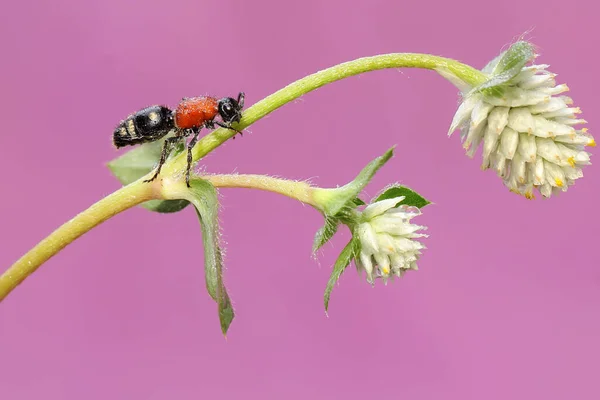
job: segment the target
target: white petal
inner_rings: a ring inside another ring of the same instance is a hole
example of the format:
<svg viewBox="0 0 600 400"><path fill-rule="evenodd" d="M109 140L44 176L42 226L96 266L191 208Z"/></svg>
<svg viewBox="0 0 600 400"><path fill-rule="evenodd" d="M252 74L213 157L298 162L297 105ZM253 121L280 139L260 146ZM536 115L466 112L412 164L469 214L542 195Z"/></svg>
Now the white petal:
<svg viewBox="0 0 600 400"><path fill-rule="evenodd" d="M412 233L404 235L404 237L411 239L426 238L430 237L429 236L429 235L422 233ZM421 226L418 228L422 229L426 229L426 227Z"/></svg>
<svg viewBox="0 0 600 400"><path fill-rule="evenodd" d="M544 162L542 157L538 157L535 162L534 175L533 183L536 185L541 185L545 183L545 179Z"/></svg>
<svg viewBox="0 0 600 400"><path fill-rule="evenodd" d="M499 97L490 96L486 96L485 101L497 106L518 107L529 106L537 104L545 101L549 101L550 97L549 93L540 92L541 89L532 91L526 90L516 87L507 87L503 95Z"/></svg>
<svg viewBox="0 0 600 400"><path fill-rule="evenodd" d="M508 107L496 107L489 113L488 120L488 129L493 131L496 135L500 135L500 134L506 126L508 122L509 110L511 109Z"/></svg>
<svg viewBox="0 0 600 400"><path fill-rule="evenodd" d="M532 133L535 129L535 122L528 108L524 107L520 107L518 108L512 108L509 113L508 126L514 130L518 132Z"/></svg>
<svg viewBox="0 0 600 400"><path fill-rule="evenodd" d="M547 71L543 71L550 66L547 64L540 64L538 65L531 65L523 67L519 73L513 80L514 83L519 83L525 80L530 78L538 73L543 73Z"/></svg>
<svg viewBox="0 0 600 400"><path fill-rule="evenodd" d="M517 181L516 175L514 175L510 170L509 175L506 179L503 180L503 181L506 187L511 191L520 194L519 188L519 184Z"/></svg>
<svg viewBox="0 0 600 400"><path fill-rule="evenodd" d="M464 142L463 147L467 150L467 154L469 157L473 157L479 146L483 138L485 130L486 125L487 124L483 123L476 126L472 126L467 137Z"/></svg>
<svg viewBox="0 0 600 400"><path fill-rule="evenodd" d="M541 138L537 137L536 140L537 152L540 156L549 161L553 163L561 163L562 161L560 151L555 142L551 139Z"/></svg>
<svg viewBox="0 0 600 400"><path fill-rule="evenodd" d="M560 167L553 163L544 160L544 165L546 176L546 182L550 184L550 185L554 187L558 187L562 188L565 184L566 178L563 171Z"/></svg>
<svg viewBox="0 0 600 400"><path fill-rule="evenodd" d="M519 134L511 128L506 127L503 131L500 137L500 149L505 158L512 159L516 151L518 144L519 138Z"/></svg>
<svg viewBox="0 0 600 400"><path fill-rule="evenodd" d="M397 216L389 215L385 214L374 219L371 223L371 225L376 232L381 233L387 233L393 235L405 235L410 234L415 232L421 228L420 226L407 223L402 219Z"/></svg>
<svg viewBox="0 0 600 400"><path fill-rule="evenodd" d="M378 244L376 239L376 235L369 223L361 223L358 228L358 233L362 248L362 252L366 253L367 255L371 255L378 252L379 250Z"/></svg>
<svg viewBox="0 0 600 400"><path fill-rule="evenodd" d="M560 143L556 143L558 148L561 153L563 162L560 166L569 166L573 167L577 164L578 165L590 165L590 155L586 152L572 149Z"/></svg>
<svg viewBox="0 0 600 400"><path fill-rule="evenodd" d="M484 140L483 149L483 158L482 169L487 169L490 165L490 156L492 152L496 151L498 144L498 134L492 129L490 128L489 122L484 135Z"/></svg>
<svg viewBox="0 0 600 400"><path fill-rule="evenodd" d="M575 133L574 128L554 121L548 120L545 118L535 115L537 116L533 116L535 123L535 130L534 134L537 136L546 138L561 135L566 135L570 134Z"/></svg>
<svg viewBox="0 0 600 400"><path fill-rule="evenodd" d="M378 246L380 250L379 254L384 254L388 255L396 252L396 243L394 237L386 233L377 233Z"/></svg>
<svg viewBox="0 0 600 400"><path fill-rule="evenodd" d="M374 255L375 261L376 261L380 271L383 276L389 276L390 272L391 272L390 267L390 261L388 256L386 255L380 254L376 254Z"/></svg>
<svg viewBox="0 0 600 400"><path fill-rule="evenodd" d="M492 154L490 158L492 162L492 165L496 171L497 175L501 177L505 177L508 173L507 168L506 158L502 155L501 151L499 151Z"/></svg>
<svg viewBox="0 0 600 400"><path fill-rule="evenodd" d="M558 110L541 114L544 118L550 119L551 118L567 118L574 119L576 115L581 113L581 109L578 107L565 107Z"/></svg>
<svg viewBox="0 0 600 400"><path fill-rule="evenodd" d="M548 102L539 103L529 107L531 113L536 114L548 113L557 111L564 108L567 108L567 104L570 104L573 100L565 96L560 97L555 97L551 98Z"/></svg>
<svg viewBox="0 0 600 400"><path fill-rule="evenodd" d="M396 272L404 267L405 261L404 257L401 255L396 253L390 256L391 265L393 270L396 271Z"/></svg>
<svg viewBox="0 0 600 400"><path fill-rule="evenodd" d="M523 191L523 195L528 199L534 199L535 197L533 193L533 184L531 183L526 183L528 184L524 185ZM531 166L531 164L527 164L530 166Z"/></svg>
<svg viewBox="0 0 600 400"><path fill-rule="evenodd" d="M369 205L364 209L363 214L366 219L369 220L375 217L384 213L388 210L392 208L401 201L405 199L405 196L399 196L399 197L387 199L375 202Z"/></svg>
<svg viewBox="0 0 600 400"><path fill-rule="evenodd" d="M399 238L395 238L395 243L396 247L399 252L409 252L422 249L424 248L424 245L419 242L412 240L404 238L398 237Z"/></svg>
<svg viewBox="0 0 600 400"><path fill-rule="evenodd" d="M408 221L413 218L422 214L421 210L417 207L404 205L401 205L397 207L389 210L385 214L397 216L405 221Z"/></svg>
<svg viewBox="0 0 600 400"><path fill-rule="evenodd" d="M487 119L490 112L495 107L488 103L481 101L476 104L472 112L471 117L471 126L477 126L484 122Z"/></svg>
<svg viewBox="0 0 600 400"><path fill-rule="evenodd" d="M520 135L518 147L518 153L528 162L532 162L536 160L537 149L536 147L535 136L523 133Z"/></svg>
<svg viewBox="0 0 600 400"><path fill-rule="evenodd" d="M521 88L529 90L541 87L550 87L555 86L556 83L554 79L555 75L550 73L535 75L519 83L519 85Z"/></svg>
<svg viewBox="0 0 600 400"><path fill-rule="evenodd" d="M373 268L372 259L371 255L366 255L365 253L361 252L360 257L361 265L364 269L367 275L367 281L372 283L373 281Z"/></svg>
<svg viewBox="0 0 600 400"><path fill-rule="evenodd" d="M510 172L511 176L515 178L518 184L524 184L526 181L526 163L524 159L521 155L517 153L514 157L511 163L511 168Z"/></svg>
<svg viewBox="0 0 600 400"><path fill-rule="evenodd" d="M589 165L591 164L590 159L590 154L584 151L579 151L575 157L575 161L577 165Z"/></svg>
<svg viewBox="0 0 600 400"><path fill-rule="evenodd" d="M552 193L552 188L549 183L546 183L540 187L540 193L545 197L550 197Z"/></svg>
<svg viewBox="0 0 600 400"><path fill-rule="evenodd" d="M572 134L566 135L555 136L555 141L564 143L568 144L583 145L591 146L595 145L594 139L590 136L586 134L581 134L574 132L570 133Z"/></svg>
<svg viewBox="0 0 600 400"><path fill-rule="evenodd" d="M581 168L577 167L562 167L562 169L567 179L571 180L575 180L583 177L583 173Z"/></svg>
<svg viewBox="0 0 600 400"><path fill-rule="evenodd" d="M569 91L569 87L565 84L561 84L554 87L537 89L537 91L548 95L555 95Z"/></svg>
<svg viewBox="0 0 600 400"><path fill-rule="evenodd" d="M557 117L553 119L557 123L565 125L570 127L574 125L583 124L587 124L587 121L584 119L577 119L565 117Z"/></svg>
<svg viewBox="0 0 600 400"><path fill-rule="evenodd" d="M526 179L527 185L539 185L539 183L535 176L535 169L536 163L534 162L532 163L527 163L526 166Z"/></svg>
<svg viewBox="0 0 600 400"><path fill-rule="evenodd" d="M448 137L457 129L466 123L470 119L472 111L475 106L480 100L481 96L476 95L472 95L467 97L459 106L455 114L450 128L448 132Z"/></svg>

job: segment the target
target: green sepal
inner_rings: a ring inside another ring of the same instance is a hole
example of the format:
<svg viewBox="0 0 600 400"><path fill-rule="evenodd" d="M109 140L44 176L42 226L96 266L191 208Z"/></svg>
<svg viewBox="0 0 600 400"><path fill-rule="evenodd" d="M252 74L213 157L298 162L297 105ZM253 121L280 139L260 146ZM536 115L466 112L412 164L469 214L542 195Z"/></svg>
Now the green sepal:
<svg viewBox="0 0 600 400"><path fill-rule="evenodd" d="M339 280L341 275L345 270L353 259L360 253L360 241L354 234L353 237L350 241L344 248L340 254L334 265L332 273L326 287L324 295L324 303L325 309L327 312L330 299L331 293L335 284Z"/></svg>
<svg viewBox="0 0 600 400"><path fill-rule="evenodd" d="M406 197L395 206L404 205L413 206L418 208L422 208L431 203L431 202L413 190L405 186L399 185L393 185L384 189L381 194L379 194L373 202L377 202L383 200L403 196Z"/></svg>
<svg viewBox="0 0 600 400"><path fill-rule="evenodd" d="M325 205L324 210L325 214L329 216L334 216L340 212L346 206L350 204L356 207L355 201L362 202L357 196L370 181L378 170L393 156L394 147L391 147L386 153L370 162L358 175L353 181L339 188L333 189L328 189L331 193L335 193Z"/></svg>
<svg viewBox="0 0 600 400"><path fill-rule="evenodd" d="M109 162L107 166L112 173L123 185L127 185L139 179L155 169L159 162L164 139L154 142L144 143ZM142 204L143 207L151 211L162 213L172 213L180 211L190 204L187 200L151 200ZM171 157L183 150L183 146L179 146L171 152Z"/></svg>
<svg viewBox="0 0 600 400"><path fill-rule="evenodd" d="M228 294L223 281L223 260L219 237L218 212L218 201L217 192L213 185L202 179L195 178L190 181L190 201L194 204L201 226L204 249L204 261L206 283L206 287L209 294L217 303L220 323L223 334L226 334L229 327L234 317L234 311Z"/></svg>
<svg viewBox="0 0 600 400"><path fill-rule="evenodd" d="M358 175L353 181L341 187L334 189L323 189L321 193L325 193L328 200L324 202L324 208L325 224L316 233L313 243L313 254L332 238L336 232L340 223L350 225L355 221L352 221L352 211L358 207L366 204L363 200L358 197L363 188L368 184L375 174L393 155L394 146L385 153L370 162Z"/></svg>
<svg viewBox="0 0 600 400"><path fill-rule="evenodd" d="M489 74L490 78L483 84L475 88L475 90L491 96L500 96L504 93L502 86L507 83L521 72L522 68L535 57L535 50L533 45L525 41L520 41L511 45L509 49L502 53L489 63L482 71Z"/></svg>
<svg viewBox="0 0 600 400"><path fill-rule="evenodd" d="M325 217L325 221L324 226L319 229L315 235L312 251L314 255L325 243L326 243L334 236L338 229L339 223L340 223L338 219L331 217Z"/></svg>

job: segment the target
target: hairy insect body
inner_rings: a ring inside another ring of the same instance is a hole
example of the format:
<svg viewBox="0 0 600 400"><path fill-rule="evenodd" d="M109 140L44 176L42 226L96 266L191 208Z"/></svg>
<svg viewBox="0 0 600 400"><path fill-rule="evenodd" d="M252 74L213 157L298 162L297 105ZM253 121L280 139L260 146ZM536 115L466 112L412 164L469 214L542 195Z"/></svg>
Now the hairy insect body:
<svg viewBox="0 0 600 400"><path fill-rule="evenodd" d="M113 135L113 143L118 148L126 146L139 144L158 140L165 136L174 128L172 112L169 108L162 106L151 106L130 115L117 126Z"/></svg>
<svg viewBox="0 0 600 400"><path fill-rule="evenodd" d="M117 126L113 133L113 143L118 148L126 146L156 141L166 136L169 132L174 131L174 136L165 139L157 169L154 175L147 182L153 181L160 173L162 166L166 160L172 145L192 135L191 139L187 146L187 158L186 185L190 186L189 182L192 159L192 149L197 142L200 130L204 127L214 129L215 125L233 130L237 133L242 133L231 127L232 123L240 122L244 101L244 93L240 91L237 100L229 97L218 99L207 96L187 98L182 99L174 111L165 106L156 105L148 107L130 115ZM222 121L214 120L218 115Z"/></svg>
<svg viewBox="0 0 600 400"><path fill-rule="evenodd" d="M186 129L201 128L208 121L212 121L218 114L218 100L211 97L195 97L191 98L184 98L178 105L174 113L174 119L176 126L180 129Z"/></svg>

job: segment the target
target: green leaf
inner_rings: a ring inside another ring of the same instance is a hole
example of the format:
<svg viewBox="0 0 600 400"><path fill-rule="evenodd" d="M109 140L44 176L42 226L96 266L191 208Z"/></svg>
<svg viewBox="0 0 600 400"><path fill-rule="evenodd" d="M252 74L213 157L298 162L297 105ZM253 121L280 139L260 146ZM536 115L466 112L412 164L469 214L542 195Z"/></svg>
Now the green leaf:
<svg viewBox="0 0 600 400"><path fill-rule="evenodd" d="M502 58L506 53L506 51L504 51L487 64L481 71L486 74L488 75L492 75L494 71L494 70Z"/></svg>
<svg viewBox="0 0 600 400"><path fill-rule="evenodd" d="M533 45L525 41L519 41L510 46L510 47L502 56L496 65L493 71L492 75L508 74L513 77L517 75L526 64L534 58L535 52Z"/></svg>
<svg viewBox="0 0 600 400"><path fill-rule="evenodd" d="M394 147L391 147L386 153L370 162L358 175L353 181L337 189L331 189L331 193L335 193L327 203L325 206L325 213L330 216L334 216L340 212L348 203L356 201L359 194L372 178L375 174L393 155Z"/></svg>
<svg viewBox="0 0 600 400"><path fill-rule="evenodd" d="M503 94L502 85L508 82L521 72L523 67L535 57L535 51L533 45L524 41L520 41L515 43L506 51L496 58L483 69L487 72L491 70L490 79L475 89L478 91L484 92L485 94L497 96Z"/></svg>
<svg viewBox="0 0 600 400"><path fill-rule="evenodd" d="M396 207L402 204L410 206L414 206L418 208L422 208L431 203L422 196L408 187L400 185L394 185L387 188L376 198L374 202L397 197L404 196L406 197L396 205Z"/></svg>
<svg viewBox="0 0 600 400"><path fill-rule="evenodd" d="M337 219L329 217L325 217L325 223L323 227L318 230L315 236L312 251L314 255L325 243L327 243L331 239L338 230L339 222Z"/></svg>
<svg viewBox="0 0 600 400"><path fill-rule="evenodd" d="M115 177L124 185L130 184L145 175L154 170L158 163L160 156L164 139L155 142L147 143L141 145L127 152L108 163L108 167ZM163 213L171 213L181 211L190 203L185 200L152 200L142 204L143 207L151 211ZM170 153L174 155L182 150L182 145Z"/></svg>
<svg viewBox="0 0 600 400"><path fill-rule="evenodd" d="M190 181L190 200L194 205L201 224L202 236L204 247L206 287L209 294L217 303L219 316L222 331L225 335L234 317L234 311L223 281L223 265L222 252L219 241L218 210L218 201L216 189L208 182L200 179L195 178Z"/></svg>
<svg viewBox="0 0 600 400"><path fill-rule="evenodd" d="M366 205L366 202L365 202L361 199L357 197L353 201L354 205L358 207L359 206Z"/></svg>
<svg viewBox="0 0 600 400"><path fill-rule="evenodd" d="M325 290L324 299L325 310L327 311L330 299L331 293L335 284L339 279L341 275L348 266L352 260L356 257L360 250L360 246L359 239L353 237L340 254L334 265L332 273Z"/></svg>

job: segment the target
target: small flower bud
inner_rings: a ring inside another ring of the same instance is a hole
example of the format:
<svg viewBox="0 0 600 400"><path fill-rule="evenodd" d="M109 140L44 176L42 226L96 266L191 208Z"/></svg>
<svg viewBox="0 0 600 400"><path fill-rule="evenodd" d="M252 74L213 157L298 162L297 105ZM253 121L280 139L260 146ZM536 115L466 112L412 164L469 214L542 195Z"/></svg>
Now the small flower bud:
<svg viewBox="0 0 600 400"><path fill-rule="evenodd" d="M376 277L381 277L385 280L394 275L399 277L409 270L417 270L416 262L425 246L415 239L428 236L418 232L426 229L426 227L409 223L412 218L421 214L420 208L412 206L402 205L394 207L404 199L404 195L375 202L367 206L361 213L359 218L360 222L356 230L361 246L360 256L355 261L359 270L364 270L367 276L367 280L372 283Z"/></svg>

